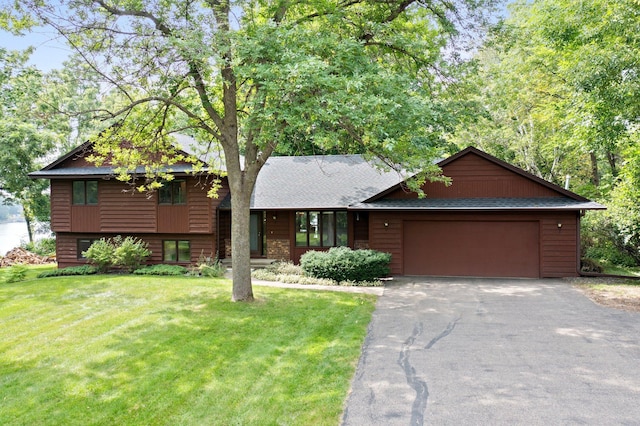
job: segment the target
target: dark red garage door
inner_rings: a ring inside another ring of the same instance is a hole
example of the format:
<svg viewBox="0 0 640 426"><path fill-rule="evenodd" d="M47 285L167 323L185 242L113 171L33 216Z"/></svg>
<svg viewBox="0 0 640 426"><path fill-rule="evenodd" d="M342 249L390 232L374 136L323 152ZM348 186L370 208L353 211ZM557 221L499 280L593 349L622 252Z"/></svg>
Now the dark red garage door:
<svg viewBox="0 0 640 426"><path fill-rule="evenodd" d="M534 221L404 221L404 275L468 276L483 277L539 277L539 223Z"/></svg>

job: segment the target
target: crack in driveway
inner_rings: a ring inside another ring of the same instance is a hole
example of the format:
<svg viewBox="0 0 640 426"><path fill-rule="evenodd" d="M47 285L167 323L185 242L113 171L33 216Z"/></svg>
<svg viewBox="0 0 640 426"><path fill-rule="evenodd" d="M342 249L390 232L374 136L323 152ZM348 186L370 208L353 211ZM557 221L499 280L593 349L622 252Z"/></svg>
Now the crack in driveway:
<svg viewBox="0 0 640 426"><path fill-rule="evenodd" d="M419 378L410 360L410 351L416 340L423 333L423 322L415 324L411 335L405 341L402 345L398 359L398 363L405 373L407 384L416 392L416 396L412 405L410 425L421 426L424 422L424 414L426 410L429 394L427 382ZM428 350L434 346L437 342L451 333L454 329L461 317L459 317L448 324L441 333L429 341L423 349Z"/></svg>

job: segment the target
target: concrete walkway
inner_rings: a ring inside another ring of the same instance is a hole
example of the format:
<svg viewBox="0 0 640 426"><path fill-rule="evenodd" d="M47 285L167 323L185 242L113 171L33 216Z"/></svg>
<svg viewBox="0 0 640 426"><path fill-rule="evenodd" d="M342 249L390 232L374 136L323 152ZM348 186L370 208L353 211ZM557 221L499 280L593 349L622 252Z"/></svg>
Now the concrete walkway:
<svg viewBox="0 0 640 426"><path fill-rule="evenodd" d="M343 415L343 425L573 425L640 425L640 314L614 310L596 305L580 292L562 280L418 279L403 278L390 284L379 299Z"/></svg>

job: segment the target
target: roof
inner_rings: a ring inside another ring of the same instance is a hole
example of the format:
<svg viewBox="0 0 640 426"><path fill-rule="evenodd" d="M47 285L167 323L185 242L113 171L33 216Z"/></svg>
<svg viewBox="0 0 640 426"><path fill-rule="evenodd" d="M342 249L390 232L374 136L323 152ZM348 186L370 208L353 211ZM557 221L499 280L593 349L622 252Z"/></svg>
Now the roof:
<svg viewBox="0 0 640 426"><path fill-rule="evenodd" d="M353 210L378 210L431 211L525 211L540 210L551 211L568 210L572 211L587 210L597 210L606 209L606 207L596 202L590 201L584 201L563 197L551 197L547 198L469 198L447 199L426 198L418 199L390 199L359 203L349 208Z"/></svg>
<svg viewBox="0 0 640 426"><path fill-rule="evenodd" d="M333 209L344 208L359 202L403 181L403 176L394 171L382 170L369 163L361 155L320 155L318 156L304 156L270 157L260 172L251 201L252 209Z"/></svg>
<svg viewBox="0 0 640 426"><path fill-rule="evenodd" d="M95 167L73 167L57 168L69 158L81 157L91 150L92 143L89 141L80 145L71 151L65 154L39 171L29 173L29 177L47 179L56 178L61 179L68 178L72 179L82 177L107 177L115 175L114 167L107 166ZM200 143L193 138L189 136L181 134L173 134L177 142L176 147L181 150L184 154L193 155L202 160L206 159L223 169L224 167L223 155L221 151L215 150L211 150L204 154L205 150ZM189 173L193 167L189 164L176 164L160 171L181 174ZM139 167L135 170L135 174L145 174L145 167Z"/></svg>
<svg viewBox="0 0 640 426"><path fill-rule="evenodd" d="M83 177L93 178L104 177L113 177L115 174L113 167L104 166L102 167L78 167L55 169L46 170L46 168L39 171L29 173L30 177L35 178L50 179L54 178L59 179L75 179ZM186 164L177 164L159 171L180 174L185 174L190 172L193 166ZM139 167L135 170L135 174L142 175L146 172L144 167Z"/></svg>
<svg viewBox="0 0 640 426"><path fill-rule="evenodd" d="M472 153L550 189L557 193L559 197L541 198L490 198L438 199L434 198L396 199L385 199L384 197L399 188L407 177L400 173L386 169L366 160L360 155L330 155L270 157L260 171L251 200L251 208L256 210L293 209L307 210L316 209L440 211L569 210L606 209L603 205L589 200L559 186L537 177L473 147L469 147L437 164L442 167L465 155ZM86 142L39 171L30 173L33 178L63 179L109 177L114 175L113 167L83 167L57 168L61 163L70 158L83 156L92 147ZM201 153L205 151L195 139L184 135L175 135L180 149L185 153L203 158ZM192 169L190 164L177 164L162 170L181 175L189 173ZM219 206L224 209L231 208L228 196ZM223 158L221 153L212 152L207 155L218 160ZM145 169L141 166L134 173L144 174Z"/></svg>

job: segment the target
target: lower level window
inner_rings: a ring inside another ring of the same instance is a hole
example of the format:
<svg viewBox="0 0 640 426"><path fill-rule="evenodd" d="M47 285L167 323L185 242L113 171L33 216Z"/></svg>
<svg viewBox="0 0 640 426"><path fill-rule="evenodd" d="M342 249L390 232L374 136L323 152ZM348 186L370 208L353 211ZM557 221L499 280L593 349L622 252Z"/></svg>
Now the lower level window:
<svg viewBox="0 0 640 426"><path fill-rule="evenodd" d="M87 251L96 239L78 239L77 242L77 259L80 260L86 260L86 258L83 254L83 252Z"/></svg>
<svg viewBox="0 0 640 426"><path fill-rule="evenodd" d="M191 258L190 251L190 241L186 240L164 240L163 243L163 261L168 262L190 262Z"/></svg>

